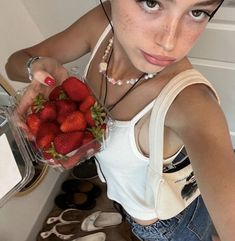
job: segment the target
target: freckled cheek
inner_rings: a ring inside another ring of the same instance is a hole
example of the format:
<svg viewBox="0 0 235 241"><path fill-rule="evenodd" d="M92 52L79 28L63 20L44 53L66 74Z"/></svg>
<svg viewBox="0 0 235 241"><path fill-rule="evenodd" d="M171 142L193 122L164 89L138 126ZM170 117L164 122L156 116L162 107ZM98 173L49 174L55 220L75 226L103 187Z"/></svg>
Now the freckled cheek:
<svg viewBox="0 0 235 241"><path fill-rule="evenodd" d="M191 51L189 50L193 47L197 40L200 35L199 34L195 34L191 33L193 34L188 33L188 34L184 36L184 40L180 43L181 47L185 49L186 53L187 51Z"/></svg>

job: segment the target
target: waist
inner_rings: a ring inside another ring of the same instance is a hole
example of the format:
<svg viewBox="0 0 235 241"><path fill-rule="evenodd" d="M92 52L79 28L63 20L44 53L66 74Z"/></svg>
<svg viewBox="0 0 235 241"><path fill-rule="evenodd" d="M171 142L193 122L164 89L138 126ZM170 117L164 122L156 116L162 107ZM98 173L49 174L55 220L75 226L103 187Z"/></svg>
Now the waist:
<svg viewBox="0 0 235 241"><path fill-rule="evenodd" d="M143 220L137 219L133 217L131 218L137 223L143 226L147 226L152 224L158 221L160 219L156 218L149 220Z"/></svg>

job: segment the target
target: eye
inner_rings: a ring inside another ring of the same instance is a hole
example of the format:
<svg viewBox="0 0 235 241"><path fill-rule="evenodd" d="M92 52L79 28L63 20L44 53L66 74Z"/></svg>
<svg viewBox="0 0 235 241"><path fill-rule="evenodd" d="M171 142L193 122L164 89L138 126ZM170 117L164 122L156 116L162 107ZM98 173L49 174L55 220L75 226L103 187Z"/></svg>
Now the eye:
<svg viewBox="0 0 235 241"><path fill-rule="evenodd" d="M137 0L138 3L139 1L140 6L146 11L150 13L157 11L160 9L160 5L158 1L154 0Z"/></svg>
<svg viewBox="0 0 235 241"><path fill-rule="evenodd" d="M200 21L199 22L210 18L211 14L208 12L204 10L193 10L190 12L190 16L196 20L196 21Z"/></svg>

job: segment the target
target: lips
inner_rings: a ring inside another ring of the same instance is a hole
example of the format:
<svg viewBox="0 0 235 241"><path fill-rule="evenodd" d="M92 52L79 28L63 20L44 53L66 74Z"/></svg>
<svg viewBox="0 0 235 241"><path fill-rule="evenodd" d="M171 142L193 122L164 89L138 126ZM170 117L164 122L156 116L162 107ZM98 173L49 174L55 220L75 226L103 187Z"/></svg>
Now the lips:
<svg viewBox="0 0 235 241"><path fill-rule="evenodd" d="M143 56L147 62L153 65L155 65L163 67L167 66L173 63L173 62L177 59L166 56L155 55L151 55L143 51L141 51Z"/></svg>

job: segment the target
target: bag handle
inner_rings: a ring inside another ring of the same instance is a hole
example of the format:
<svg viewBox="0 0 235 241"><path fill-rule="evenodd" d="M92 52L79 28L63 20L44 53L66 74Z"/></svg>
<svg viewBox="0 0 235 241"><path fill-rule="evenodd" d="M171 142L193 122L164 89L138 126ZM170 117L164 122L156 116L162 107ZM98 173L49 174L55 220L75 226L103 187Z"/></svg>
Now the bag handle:
<svg viewBox="0 0 235 241"><path fill-rule="evenodd" d="M217 99L220 100L215 90L208 80L205 79L199 72L194 69L190 69L180 73L176 76L169 82L167 84L163 89L155 101L151 114L150 118L149 131L149 135L150 157L149 168L150 168L159 175L162 176L163 170L163 161L164 157L163 152L164 128L164 122L166 114L170 106L179 93L185 88L190 85L195 84L204 84L208 86L212 89ZM163 123L158 125L157 123Z"/></svg>

